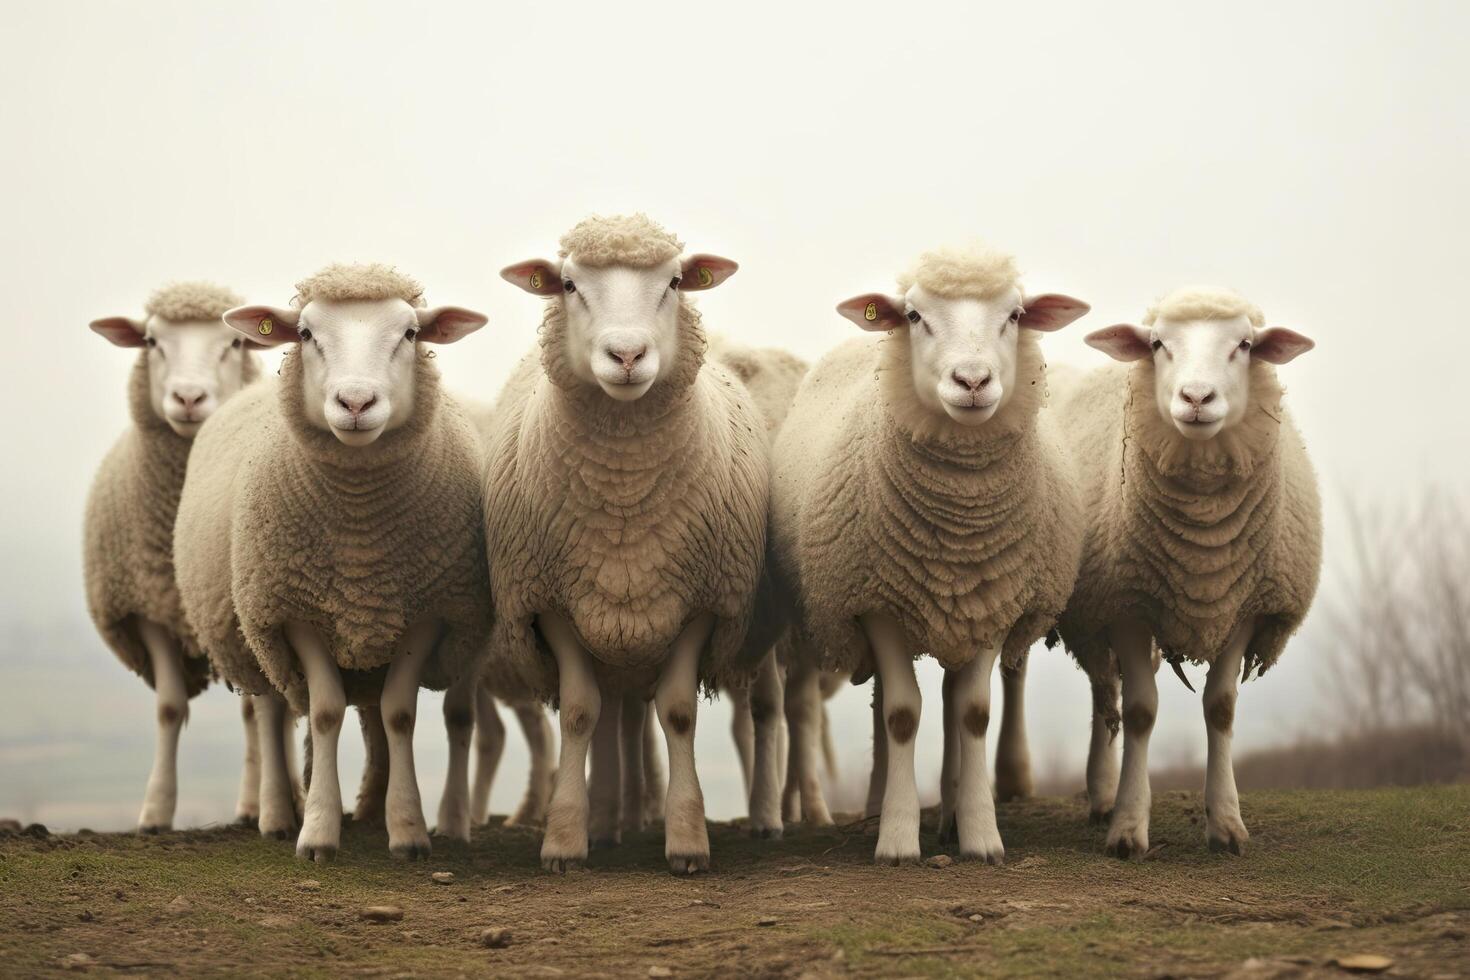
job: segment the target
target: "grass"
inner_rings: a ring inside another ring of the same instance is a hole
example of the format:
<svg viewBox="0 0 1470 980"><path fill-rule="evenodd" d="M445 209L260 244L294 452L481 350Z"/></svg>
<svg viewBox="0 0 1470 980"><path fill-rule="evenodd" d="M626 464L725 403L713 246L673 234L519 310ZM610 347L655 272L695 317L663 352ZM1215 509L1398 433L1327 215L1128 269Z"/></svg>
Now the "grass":
<svg viewBox="0 0 1470 980"><path fill-rule="evenodd" d="M640 833L616 850L594 852L589 870L558 877L540 872L535 833L489 828L470 846L439 842L429 863L390 861L381 831L349 827L338 862L325 867L298 863L288 845L235 829L203 830L145 839L124 835L0 838L0 975L33 976L79 968L96 973L130 973L455 976L464 974L648 976L652 966L680 975L865 976L1221 975L1255 957L1289 970L1327 970L1337 956L1369 952L1391 957L1397 974L1432 976L1470 975L1470 785L1364 791L1253 793L1243 801L1252 840L1245 858L1212 854L1204 848L1199 794L1168 791L1155 799L1151 859L1124 864L1101 855L1102 830L1088 827L1080 800L1040 799L1000 808L1008 865L875 868L871 822L824 829L793 828L782 842L751 841L736 825L711 825L715 870L701 878L675 879L663 871L661 835ZM363 907L397 905L404 919L379 925L361 919ZM512 931L508 948L484 949L479 933L490 926ZM429 879L442 869L457 876L447 887ZM925 834L925 855L940 853L932 834Z"/></svg>

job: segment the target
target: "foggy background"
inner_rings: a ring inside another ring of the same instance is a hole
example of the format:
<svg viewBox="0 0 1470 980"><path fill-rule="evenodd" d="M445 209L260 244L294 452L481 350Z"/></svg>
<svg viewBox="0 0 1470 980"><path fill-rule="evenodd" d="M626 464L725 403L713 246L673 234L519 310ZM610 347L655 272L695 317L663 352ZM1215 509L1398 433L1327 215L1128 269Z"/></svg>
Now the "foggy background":
<svg viewBox="0 0 1470 980"><path fill-rule="evenodd" d="M1138 316L1156 295L1189 281L1230 284L1319 347L1280 372L1322 480L1328 561L1316 610L1275 670L1243 688L1236 726L1241 753L1342 727L1332 666L1343 635L1323 612L1343 591L1349 498L1392 506L1435 486L1458 492L1468 483L1463 373L1470 351L1462 315L1470 215L1470 78L1464 53L1470 7L1461 3L1000 4L474 5L379 3L5 2L0 81L0 278L6 302L0 383L6 444L0 524L0 814L63 828L125 829L135 821L154 743L153 695L102 646L85 613L79 558L82 506L94 467L128 422L123 387L134 354L110 347L85 326L100 315L137 315L152 288L176 278L215 278L257 302L285 305L295 282L330 261L389 261L424 282L429 302L467 305L489 314L490 326L437 359L452 389L490 399L534 336L542 304L496 278L500 266L554 251L558 235L588 213L645 210L697 249L736 258L740 274L700 300L708 326L750 344L780 344L812 360L854 332L832 305L854 293L885 288L918 250L978 236L1017 253L1031 290L1062 290L1091 302L1093 314L1042 344L1052 362L1102 363L1080 340L1087 331ZM236 698L214 687L195 702L181 742L178 827L231 818L242 743ZM1038 648L1031 659L1029 717L1037 774L1079 789L1088 729L1087 683L1062 654ZM744 807L724 703L700 707L699 766L711 817L735 817ZM1198 703L1165 669L1152 759L1159 768L1201 761L1205 745ZM831 706L847 778L867 773L868 691L848 689ZM445 762L437 694L420 698L419 769L427 816L435 815ZM932 792L939 762L938 673L924 663L920 785ZM511 728L492 807L507 813L524 789L524 744ZM362 749L353 735L343 739L343 784L350 801Z"/></svg>

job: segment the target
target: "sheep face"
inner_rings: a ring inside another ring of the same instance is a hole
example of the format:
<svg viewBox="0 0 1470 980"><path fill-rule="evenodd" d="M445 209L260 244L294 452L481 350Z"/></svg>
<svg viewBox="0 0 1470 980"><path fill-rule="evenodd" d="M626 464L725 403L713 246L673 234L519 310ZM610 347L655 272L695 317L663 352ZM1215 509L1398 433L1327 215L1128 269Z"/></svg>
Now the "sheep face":
<svg viewBox="0 0 1470 980"><path fill-rule="evenodd" d="M1248 315L1243 314L1227 317L1203 318L1157 318L1149 328L1122 323L1088 335L1087 343L1121 361L1152 360L1156 404L1162 419L1173 425L1184 438L1205 441L1238 424L1246 415L1249 406L1250 368L1253 360L1282 365L1315 346L1309 338L1285 328L1255 329Z"/></svg>
<svg viewBox="0 0 1470 980"><path fill-rule="evenodd" d="M1089 307L1081 301L1052 293L1025 300L1016 285L986 297L944 296L914 284L901 296L866 294L841 303L837 311L864 329L906 331L915 394L920 404L963 425L978 426L992 419L1014 394L1020 329L1057 330L1086 313Z"/></svg>
<svg viewBox="0 0 1470 980"><path fill-rule="evenodd" d="M736 262L708 254L677 257L644 268L625 265L583 265L574 253L559 262L532 260L505 268L501 276L531 293L544 296L562 294L567 357L570 369L581 382L599 387L608 397L621 402L637 401L674 368L678 360L680 293L713 288L738 270Z"/></svg>
<svg viewBox="0 0 1470 980"><path fill-rule="evenodd" d="M414 404L414 368L418 342L450 343L480 328L487 320L482 314L456 307L418 308L399 298L372 300L313 300L299 310L262 306L241 307L225 313L225 323L268 347L293 341L299 345L302 362L303 406L307 419L348 446L366 446L383 434L404 424L412 415Z"/></svg>
<svg viewBox="0 0 1470 980"><path fill-rule="evenodd" d="M91 328L117 346L147 348L150 401L154 413L180 435L191 438L214 410L244 386L248 341L218 321L171 321L152 315L143 321L114 316L92 322Z"/></svg>

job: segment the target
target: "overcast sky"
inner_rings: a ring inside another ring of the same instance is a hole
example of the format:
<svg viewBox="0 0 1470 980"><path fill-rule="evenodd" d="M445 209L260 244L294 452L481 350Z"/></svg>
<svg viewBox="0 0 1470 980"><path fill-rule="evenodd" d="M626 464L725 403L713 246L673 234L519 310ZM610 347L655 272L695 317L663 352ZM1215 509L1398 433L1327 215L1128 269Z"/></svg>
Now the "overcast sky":
<svg viewBox="0 0 1470 980"><path fill-rule="evenodd" d="M709 325L747 343L783 345L813 360L854 331L831 307L853 293L884 288L919 249L978 236L1017 253L1031 288L1066 291L1092 303L1092 315L1043 342L1049 359L1093 366L1102 357L1080 343L1087 330L1138 317L1151 298L1183 282L1230 284L1320 346L1281 372L1321 476L1328 513L1328 564L1338 556L1344 494L1391 501L1429 483L1467 485L1464 367L1470 354L1461 308L1467 267L1470 5L1452 2L1003 4L477 5L379 3L5 2L0 82L0 273L9 303L0 389L6 423L0 668L24 683L0 683L0 813L18 806L60 823L128 824L143 789L151 742L150 696L85 629L79 560L81 511L92 469L127 422L123 385L132 358L88 332L89 319L138 313L149 290L173 278L214 277L258 302L285 304L295 281L331 260L389 261L424 281L429 301L483 309L491 325L438 359L453 388L489 399L533 338L541 304L496 278L501 265L553 251L559 234L587 213L645 210L700 249L737 259L741 273L701 301ZM1316 614L1276 671L1243 690L1238 722L1242 745L1264 744L1317 725L1331 637ZM1033 657L1031 719L1037 756L1080 765L1087 727L1085 682L1058 653ZM202 743L234 752L233 700L212 691L186 731L181 815L202 821L227 816L236 776L224 755L189 756ZM721 706L702 712L699 759L713 816L741 809ZM1165 673L1155 760L1203 756L1198 704ZM863 766L866 695L850 691L835 707L850 770ZM88 746L110 737L127 748L106 791L86 788ZM420 725L426 804L437 806L442 736L436 722ZM921 765L937 766L937 679L927 672ZM514 735L495 800L502 811L519 791L521 750ZM28 772L24 801L4 773Z"/></svg>

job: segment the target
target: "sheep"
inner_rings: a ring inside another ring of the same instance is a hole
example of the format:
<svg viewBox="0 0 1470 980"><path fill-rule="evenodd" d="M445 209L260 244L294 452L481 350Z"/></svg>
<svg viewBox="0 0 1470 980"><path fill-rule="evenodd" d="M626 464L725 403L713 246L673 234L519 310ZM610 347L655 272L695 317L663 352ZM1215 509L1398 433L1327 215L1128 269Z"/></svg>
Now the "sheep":
<svg viewBox="0 0 1470 980"><path fill-rule="evenodd" d="M1089 335L1086 342L1124 364L1096 370L1061 389L1056 412L1078 460L1088 531L1077 586L1058 625L1061 638L1093 682L1095 710L1087 787L1094 820L1112 811L1105 849L1122 858L1147 854L1150 799L1146 754L1157 706L1155 645L1181 676L1183 659L1209 666L1202 702L1208 738L1205 834L1209 848L1241 853L1249 837L1239 809L1230 751L1238 682L1273 665L1312 604L1320 574L1321 520L1316 482L1301 436L1284 409L1275 369L1312 348L1313 341L1285 327L1266 328L1260 309L1234 292L1214 287L1187 287L1171 293L1148 311L1139 326L1120 323ZM1121 723L1124 735L1121 784L1110 744Z"/></svg>
<svg viewBox="0 0 1470 980"><path fill-rule="evenodd" d="M919 810L913 763L921 700L911 661L926 651L951 673L962 751L955 814L961 856L999 863L1003 858L985 760L991 670L999 657L1007 665L1021 664L1031 644L1049 630L1070 592L1081 543L1081 516L1064 451L1038 411L1045 399L1045 370L1035 333L1061 328L1088 311L1086 303L1053 293L1025 298L1013 257L979 245L925 253L899 281L900 295L865 294L839 304L838 313L884 338L849 341L826 355L806 377L776 442L772 478L771 531L778 571L796 599L803 643L826 669L853 672L872 662L881 685L885 782L875 860L884 864L919 859Z"/></svg>
<svg viewBox="0 0 1470 980"><path fill-rule="evenodd" d="M716 287L737 270L734 261L705 253L681 257L683 243L644 215L588 218L561 239L560 259L522 261L501 271L506 280L547 300L538 346L517 367L498 400L486 482L486 534L495 607L491 667L517 676L532 692L560 697L560 758L540 855L545 869L561 872L586 860L590 804L584 767L594 730L612 725L624 707L601 694L653 698L669 752L665 852L671 871L688 874L708 868L709 846L692 748L699 690L751 669L740 657L763 563L768 476L762 423L744 385L707 357L700 315L684 294ZM632 719L625 727L630 744L643 726Z"/></svg>
<svg viewBox="0 0 1470 980"><path fill-rule="evenodd" d="M218 322L223 311L241 301L231 290L206 282L181 282L161 287L147 299L144 319L116 316L92 321L91 329L118 347L140 348L129 382L128 397L132 424L103 460L89 493L84 526L84 578L89 611L103 640L118 658L157 692L157 745L138 825L139 831L150 834L172 829L177 797L176 753L180 730L188 716L188 701L203 690L211 679L208 661L184 619L175 578L173 551L174 521L194 435L215 409L257 378L261 364L248 343ZM259 755L252 704L246 702L243 715L247 749L236 813L240 822L254 822L259 814Z"/></svg>
<svg viewBox="0 0 1470 980"><path fill-rule="evenodd" d="M424 857L431 851L413 768L412 740L418 687L442 688L478 667L489 634L490 608L480 513L480 457L472 427L454 400L440 390L439 374L424 345L453 343L485 324L484 315L455 306L426 308L419 283L384 265L334 265L298 283L291 307L241 305L223 314L228 326L266 346L292 345L281 361L279 382L255 387L218 412L199 436L178 519L180 585L186 610L220 675L251 694L276 689L310 718L312 774L296 850L299 857L324 863L338 851L342 810L336 762L341 725L347 704L375 705L386 730L376 750L388 759L385 812L390 850L395 857Z"/></svg>

